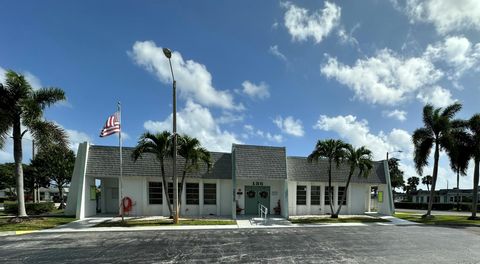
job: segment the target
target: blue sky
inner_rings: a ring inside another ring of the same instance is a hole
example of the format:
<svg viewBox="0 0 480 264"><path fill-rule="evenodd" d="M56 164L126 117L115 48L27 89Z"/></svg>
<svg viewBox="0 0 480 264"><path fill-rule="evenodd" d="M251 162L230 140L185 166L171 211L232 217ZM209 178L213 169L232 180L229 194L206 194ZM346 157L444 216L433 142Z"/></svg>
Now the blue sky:
<svg viewBox="0 0 480 264"><path fill-rule="evenodd" d="M311 152L317 139L340 138L357 146L365 145L373 151L376 159L384 159L387 151L404 151L393 155L401 159L406 178L413 175L411 132L421 126L421 109L426 102L441 107L458 100L464 107L458 117L467 118L479 111L480 23L480 2L469 0L454 2L437 0L419 1L365 1L241 1L101 1L66 2L62 1L12 1L0 3L3 21L0 25L0 73L10 68L26 75L34 87L55 86L65 90L69 100L49 109L45 116L66 128L75 149L78 143L87 140L98 145L116 145L116 137L99 138L98 134L108 115L115 111L117 100L122 102L122 119L126 146L134 146L139 135L147 130L171 130L171 82L168 62L161 52L161 47L170 47L174 52L172 61L179 89L178 107L179 131L198 137L209 150L229 151L232 143L286 146L288 155L305 156ZM453 186L456 178L449 168L447 158L443 154L440 172L439 187ZM12 160L10 143L0 153L0 162ZM472 169L461 181L461 187L472 187ZM25 161L29 160L30 141L25 140ZM425 174L431 174L431 167L425 169Z"/></svg>

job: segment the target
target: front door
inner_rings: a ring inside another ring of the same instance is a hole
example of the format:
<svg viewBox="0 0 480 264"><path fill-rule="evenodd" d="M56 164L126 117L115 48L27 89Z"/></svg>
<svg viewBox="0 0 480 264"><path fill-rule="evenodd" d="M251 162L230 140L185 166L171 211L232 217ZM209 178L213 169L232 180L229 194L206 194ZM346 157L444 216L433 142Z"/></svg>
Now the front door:
<svg viewBox="0 0 480 264"><path fill-rule="evenodd" d="M269 209L270 201L270 187L268 186L245 186L245 214L249 215L253 215L258 214L258 204L261 204L268 208L269 214L270 212L270 207Z"/></svg>

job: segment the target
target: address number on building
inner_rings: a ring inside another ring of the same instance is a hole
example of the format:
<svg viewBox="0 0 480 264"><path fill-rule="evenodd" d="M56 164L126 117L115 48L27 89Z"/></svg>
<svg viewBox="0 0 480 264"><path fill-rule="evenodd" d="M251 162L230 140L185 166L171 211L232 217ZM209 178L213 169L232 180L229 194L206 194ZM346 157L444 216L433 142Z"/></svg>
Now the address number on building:
<svg viewBox="0 0 480 264"><path fill-rule="evenodd" d="M263 182L253 182L253 186L263 186Z"/></svg>

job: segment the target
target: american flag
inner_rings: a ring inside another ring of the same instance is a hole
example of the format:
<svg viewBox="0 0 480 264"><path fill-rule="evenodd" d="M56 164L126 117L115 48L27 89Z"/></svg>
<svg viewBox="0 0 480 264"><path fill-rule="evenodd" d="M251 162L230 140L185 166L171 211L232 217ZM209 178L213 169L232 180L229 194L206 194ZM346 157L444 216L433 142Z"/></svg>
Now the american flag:
<svg viewBox="0 0 480 264"><path fill-rule="evenodd" d="M110 135L116 133L120 132L120 122L118 116L118 112L117 112L109 117L108 118L103 129L102 130L100 134L100 137L105 137Z"/></svg>

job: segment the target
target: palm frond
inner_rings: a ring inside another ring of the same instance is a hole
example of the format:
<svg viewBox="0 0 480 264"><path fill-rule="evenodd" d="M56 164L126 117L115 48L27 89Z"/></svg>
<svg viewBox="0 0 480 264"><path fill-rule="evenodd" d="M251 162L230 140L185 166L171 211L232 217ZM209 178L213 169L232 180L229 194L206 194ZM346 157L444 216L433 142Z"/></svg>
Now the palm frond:
<svg viewBox="0 0 480 264"><path fill-rule="evenodd" d="M434 139L432 133L433 132L426 128L421 128L416 130L415 130L412 136L412 140L414 145L414 161L417 171L421 176L423 173L423 167L428 165L428 158L434 143Z"/></svg>
<svg viewBox="0 0 480 264"><path fill-rule="evenodd" d="M48 121L37 121L30 124L28 124L28 128L32 134L33 137L39 146L40 150L47 148L51 145L55 145L65 147L67 147L68 143L68 139L66 134L64 130L58 125L52 122Z"/></svg>
<svg viewBox="0 0 480 264"><path fill-rule="evenodd" d="M44 109L55 103L66 99L65 94L65 92L61 89L54 87L49 87L47 88L43 88L33 92L33 100L38 104L41 109Z"/></svg>
<svg viewBox="0 0 480 264"><path fill-rule="evenodd" d="M453 118L455 114L459 112L461 110L462 106L460 103L455 103L453 104L448 106L443 109L441 116L445 118L449 119Z"/></svg>

